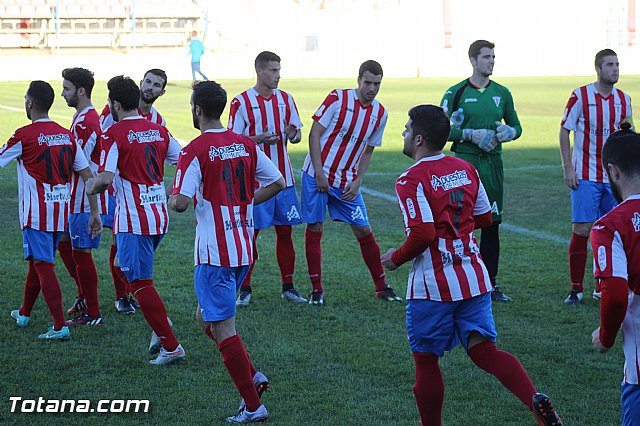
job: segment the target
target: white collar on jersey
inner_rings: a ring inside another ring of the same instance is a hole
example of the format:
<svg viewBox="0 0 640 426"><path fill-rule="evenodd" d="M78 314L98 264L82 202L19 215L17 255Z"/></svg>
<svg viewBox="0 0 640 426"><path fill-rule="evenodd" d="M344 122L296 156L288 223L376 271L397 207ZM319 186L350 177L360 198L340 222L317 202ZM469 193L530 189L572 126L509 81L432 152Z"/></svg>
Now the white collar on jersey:
<svg viewBox="0 0 640 426"><path fill-rule="evenodd" d="M632 195L628 197L623 201L632 200L640 200L640 193Z"/></svg>
<svg viewBox="0 0 640 426"><path fill-rule="evenodd" d="M90 105L88 106L84 109L82 111L78 112L78 115L80 115L84 114L90 110L93 109L95 109L93 105Z"/></svg>
<svg viewBox="0 0 640 426"><path fill-rule="evenodd" d="M223 127L221 128L213 128L205 130L203 133L222 133L229 130Z"/></svg>
<svg viewBox="0 0 640 426"><path fill-rule="evenodd" d="M41 119L40 119L33 121L33 123L46 122L50 122L54 121L49 118L43 118Z"/></svg>
<svg viewBox="0 0 640 426"><path fill-rule="evenodd" d="M137 116L131 116L123 118L122 120L129 120L141 119L145 118L140 115L135 115Z"/></svg>
<svg viewBox="0 0 640 426"><path fill-rule="evenodd" d="M435 161L441 159L445 157L445 155L444 153L440 153L440 154L433 156L425 157L416 162L416 164L420 163L424 161Z"/></svg>

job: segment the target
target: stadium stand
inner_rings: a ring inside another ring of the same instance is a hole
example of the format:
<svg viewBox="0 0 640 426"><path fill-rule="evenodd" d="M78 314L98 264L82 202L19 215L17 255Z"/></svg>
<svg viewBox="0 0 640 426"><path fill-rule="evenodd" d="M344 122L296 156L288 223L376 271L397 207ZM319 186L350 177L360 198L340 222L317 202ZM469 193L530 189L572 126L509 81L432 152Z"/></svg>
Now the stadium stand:
<svg viewBox="0 0 640 426"><path fill-rule="evenodd" d="M66 47L103 47L116 48L140 46L186 46L191 31L198 27L199 20L203 18L203 11L193 0L57 0L3 0L0 4L0 48L32 47L41 48Z"/></svg>

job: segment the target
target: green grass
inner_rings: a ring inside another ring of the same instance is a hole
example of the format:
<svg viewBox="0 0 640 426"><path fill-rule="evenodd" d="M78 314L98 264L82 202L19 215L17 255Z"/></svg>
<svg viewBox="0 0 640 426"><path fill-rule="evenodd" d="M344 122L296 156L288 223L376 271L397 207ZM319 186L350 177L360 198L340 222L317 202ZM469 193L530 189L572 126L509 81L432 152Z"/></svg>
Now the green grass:
<svg viewBox="0 0 640 426"><path fill-rule="evenodd" d="M72 330L72 340L65 343L40 342L34 338L49 325L50 317L42 298L37 302L28 328L19 330L7 314L21 304L25 272L17 214L17 183L14 165L0 171L0 214L1 279L0 321L1 347L0 423L5 424L223 424L225 416L235 412L239 398L212 342L205 338L193 318L196 301L192 285L193 213L171 214L170 230L156 253L155 282L189 357L180 367L156 368L147 364L146 351L150 330L141 315L117 316L113 307L113 288L107 267L109 235L94 254L100 279L101 308L106 318L106 327ZM259 242L261 258L255 269L254 298L250 307L238 312L238 328L256 365L269 376L273 387L264 398L274 425L416 425L418 416L412 394L413 364L405 334L403 305L384 304L373 298L373 285L354 238L344 224L327 223L323 240L324 278L328 305L323 308L293 305L280 300L274 231L261 232ZM534 238L503 230L500 281L515 303L493 306L501 348L518 355L537 387L551 395L568 425L619 425L619 400L623 358L619 342L611 352L602 356L593 350L589 335L598 323L598 305L588 297L578 308L562 304L568 288L567 244ZM557 139L560 118L571 90L593 78L512 78L499 80L512 90L525 133L519 140L505 146L506 189L505 218L506 223L566 238L570 236L569 193L562 180ZM529 412L492 377L475 367L460 347L440 360L446 385L444 425L535 424ZM412 161L401 154L402 133L408 108L419 103L438 103L444 90L456 81L444 79L414 80L385 79L379 97L390 113L382 148L376 150L364 186L393 195L394 180ZM150 399L150 414L10 414L9 396L52 399ZM173 82L156 104L174 135L186 142L198 134L191 126L188 82ZM382 249L400 245L404 238L400 214L394 202L365 195L371 224ZM331 88L354 86L354 80L283 80L282 88L293 93L308 133L313 112ZM0 139L6 141L14 129L28 123L22 109L27 82L0 83ZM297 255L296 284L305 293L309 290L303 246L304 227L293 228ZM76 288L61 264L56 264L66 307L73 301ZM73 112L59 95L51 112L61 124L68 126ZM402 294L406 290L407 266L389 275L389 282ZM290 149L295 169L301 166L307 150L306 140ZM221 82L231 96L252 85L252 81L230 80ZM95 87L93 100L100 110L106 98L104 81ZM640 77L624 77L620 88L639 88ZM587 292L593 288L587 271ZM54 82L56 93L60 94L60 82Z"/></svg>

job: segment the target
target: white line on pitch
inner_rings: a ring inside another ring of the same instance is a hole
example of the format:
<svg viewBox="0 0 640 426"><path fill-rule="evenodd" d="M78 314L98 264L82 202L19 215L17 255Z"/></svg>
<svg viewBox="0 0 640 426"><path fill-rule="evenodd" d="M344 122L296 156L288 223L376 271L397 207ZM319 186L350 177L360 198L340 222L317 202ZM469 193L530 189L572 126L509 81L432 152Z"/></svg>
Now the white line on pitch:
<svg viewBox="0 0 640 426"><path fill-rule="evenodd" d="M505 172L532 170L558 169L561 169L561 167L558 163L558 165L553 165L537 165L509 168L504 169ZM399 176L399 173L395 172L367 172L365 176Z"/></svg>
<svg viewBox="0 0 640 426"><path fill-rule="evenodd" d="M25 113L24 107L23 109L10 106L0 104L0 109L3 109L8 111L15 112ZM55 118L71 120L74 117L70 116L66 116L54 114L49 114L50 117Z"/></svg>

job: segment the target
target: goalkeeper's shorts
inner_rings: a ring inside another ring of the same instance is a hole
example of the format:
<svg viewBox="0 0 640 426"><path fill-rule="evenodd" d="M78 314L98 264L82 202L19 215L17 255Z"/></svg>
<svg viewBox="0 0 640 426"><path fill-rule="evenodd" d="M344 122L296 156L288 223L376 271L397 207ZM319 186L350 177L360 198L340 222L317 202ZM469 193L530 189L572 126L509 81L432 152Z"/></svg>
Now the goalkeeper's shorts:
<svg viewBox="0 0 640 426"><path fill-rule="evenodd" d="M472 164L477 170L490 202L493 220L493 223L500 223L502 220L503 206L503 197L504 177L503 164L501 155L483 154L478 155L465 153L456 153L456 157L460 158Z"/></svg>

